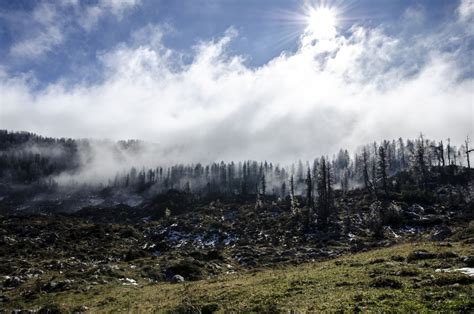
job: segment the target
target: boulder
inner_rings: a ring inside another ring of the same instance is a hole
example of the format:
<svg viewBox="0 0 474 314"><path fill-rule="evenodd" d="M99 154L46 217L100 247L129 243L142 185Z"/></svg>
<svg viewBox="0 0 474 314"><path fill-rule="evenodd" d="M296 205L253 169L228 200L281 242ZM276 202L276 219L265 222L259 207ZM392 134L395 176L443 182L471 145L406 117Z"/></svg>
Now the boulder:
<svg viewBox="0 0 474 314"><path fill-rule="evenodd" d="M62 281L51 281L44 284L41 288L41 290L46 292L48 293L55 292L59 292L69 290L71 289L71 285L73 281L68 279L66 279Z"/></svg>
<svg viewBox="0 0 474 314"><path fill-rule="evenodd" d="M436 254L432 253L422 250L418 250L410 253L407 257L407 261L410 262L414 261L419 260L429 259L436 258Z"/></svg>
<svg viewBox="0 0 474 314"><path fill-rule="evenodd" d="M413 204L413 205L409 207L408 211L419 214L424 214L425 212L425 210L421 205L417 204Z"/></svg>
<svg viewBox="0 0 474 314"><path fill-rule="evenodd" d="M183 276L179 275L174 275L171 279L170 281L173 283L180 283L185 282L185 280Z"/></svg>
<svg viewBox="0 0 474 314"><path fill-rule="evenodd" d="M435 228L431 235L431 240L434 241L442 241L452 234L452 232L450 228L446 226L440 226Z"/></svg>
<svg viewBox="0 0 474 314"><path fill-rule="evenodd" d="M4 281L3 286L7 288L14 288L20 286L23 282L20 277L16 276L6 276Z"/></svg>
<svg viewBox="0 0 474 314"><path fill-rule="evenodd" d="M466 265L464 266L470 267L474 267L474 255L469 255L471 256L467 256L463 257L463 263Z"/></svg>

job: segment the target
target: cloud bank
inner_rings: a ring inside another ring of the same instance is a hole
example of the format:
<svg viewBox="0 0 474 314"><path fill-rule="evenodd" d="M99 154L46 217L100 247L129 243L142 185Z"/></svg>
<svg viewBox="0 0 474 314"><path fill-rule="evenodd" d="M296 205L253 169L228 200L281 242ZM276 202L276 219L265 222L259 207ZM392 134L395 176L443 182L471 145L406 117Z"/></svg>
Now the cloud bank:
<svg viewBox="0 0 474 314"><path fill-rule="evenodd" d="M263 159L284 162L297 159L310 159L317 155L334 153L341 147L354 148L364 143L385 138L416 137L421 131L432 138L451 139L460 143L468 134L473 135L472 23L473 9L471 0L464 0L449 23L441 29L416 33L416 25L424 23L422 10L411 9L402 17L404 26L393 35L383 26L372 28L354 25L348 32L325 39L317 39L309 30L301 35L299 48L293 53L285 52L258 68L247 67L244 56L230 54L226 47L239 34L232 28L220 37L195 45L191 58L165 46L162 40L167 28L159 25L149 25L138 31L129 40L97 56L102 68L103 79L95 84L80 83L70 86L59 81L39 91L33 91L29 79L0 72L1 115L0 128L31 131L50 136L121 139L136 138L156 143L160 149L156 159L174 162L203 162L219 160Z"/></svg>

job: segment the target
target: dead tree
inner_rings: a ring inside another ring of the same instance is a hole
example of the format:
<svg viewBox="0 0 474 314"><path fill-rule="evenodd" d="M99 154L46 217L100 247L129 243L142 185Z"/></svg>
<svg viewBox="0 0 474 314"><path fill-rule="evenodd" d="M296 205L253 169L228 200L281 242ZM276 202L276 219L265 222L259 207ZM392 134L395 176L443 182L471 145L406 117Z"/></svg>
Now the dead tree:
<svg viewBox="0 0 474 314"><path fill-rule="evenodd" d="M469 136L468 136L465 141L465 151L467 163L468 169L470 169L470 158L469 154L474 151L474 149L469 149L469 145L470 141Z"/></svg>
<svg viewBox="0 0 474 314"><path fill-rule="evenodd" d="M297 202L295 196L294 179L294 178L293 174L292 174L289 181L290 185L290 195L291 209L293 213L295 213L297 209Z"/></svg>
<svg viewBox="0 0 474 314"><path fill-rule="evenodd" d="M326 226L329 218L333 212L334 206L334 198L332 188L332 184L330 163L323 157L321 159L319 175L317 184L318 192L318 205L317 207L318 221L322 226Z"/></svg>

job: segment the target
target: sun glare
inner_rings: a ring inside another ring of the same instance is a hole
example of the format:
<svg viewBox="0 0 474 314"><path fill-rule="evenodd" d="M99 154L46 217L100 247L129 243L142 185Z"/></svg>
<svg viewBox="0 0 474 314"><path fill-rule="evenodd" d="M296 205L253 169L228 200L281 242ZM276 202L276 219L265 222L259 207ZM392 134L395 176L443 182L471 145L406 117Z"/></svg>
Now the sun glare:
<svg viewBox="0 0 474 314"><path fill-rule="evenodd" d="M336 34L337 19L337 15L335 9L331 8L323 7L317 8L310 8L307 17L307 31L311 32L314 37L318 39L325 39L334 37Z"/></svg>

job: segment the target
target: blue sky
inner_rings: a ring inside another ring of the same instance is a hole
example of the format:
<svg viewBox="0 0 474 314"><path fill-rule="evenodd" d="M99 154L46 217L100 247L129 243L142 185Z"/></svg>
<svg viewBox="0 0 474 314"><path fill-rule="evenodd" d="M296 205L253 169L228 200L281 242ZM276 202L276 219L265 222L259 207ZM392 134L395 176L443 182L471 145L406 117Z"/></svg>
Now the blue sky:
<svg viewBox="0 0 474 314"><path fill-rule="evenodd" d="M120 139L139 138L158 143L167 151L176 151L192 159L204 160L249 158L289 160L337 151L341 146L356 149L359 144L382 138L416 137L421 131L434 138L450 137L459 143L472 132L473 112L473 66L474 0L272 0L101 0L91 1L69 0L45 1L0 1L0 128L38 132L45 135ZM331 25L320 26L319 20L324 20L326 11L333 15Z"/></svg>
<svg viewBox="0 0 474 314"><path fill-rule="evenodd" d="M79 1L76 6L58 5L60 1L41 1L20 0L16 1L0 1L0 63L11 73L33 73L42 87L52 81L67 78L73 80L93 79L95 76L89 72L78 74L77 69L97 63L97 54L128 40L133 32L148 24L160 24L169 26L168 32L162 40L168 47L188 53L190 49L200 41L220 36L230 27L234 27L240 34L229 46L230 50L247 58L246 63L251 66L261 66L284 51L293 51L297 49L299 35L305 28L304 22L294 20L294 15L304 14L304 1L298 0L165 0L144 0L130 3L119 16L109 12L104 13L90 30L81 27L75 11L99 5L99 1ZM423 10L428 22L422 26L429 29L440 27L453 15L457 7L456 1L448 0L358 0L331 2L343 8L346 20L339 25L341 32L355 24L392 27L394 32L399 26L400 18L409 7ZM37 56L31 57L18 56L12 53L11 48L17 42L26 39L34 33L38 23L32 22L31 15L46 3L58 15L57 19L64 19L61 29L65 37L60 43L52 45L51 50Z"/></svg>

